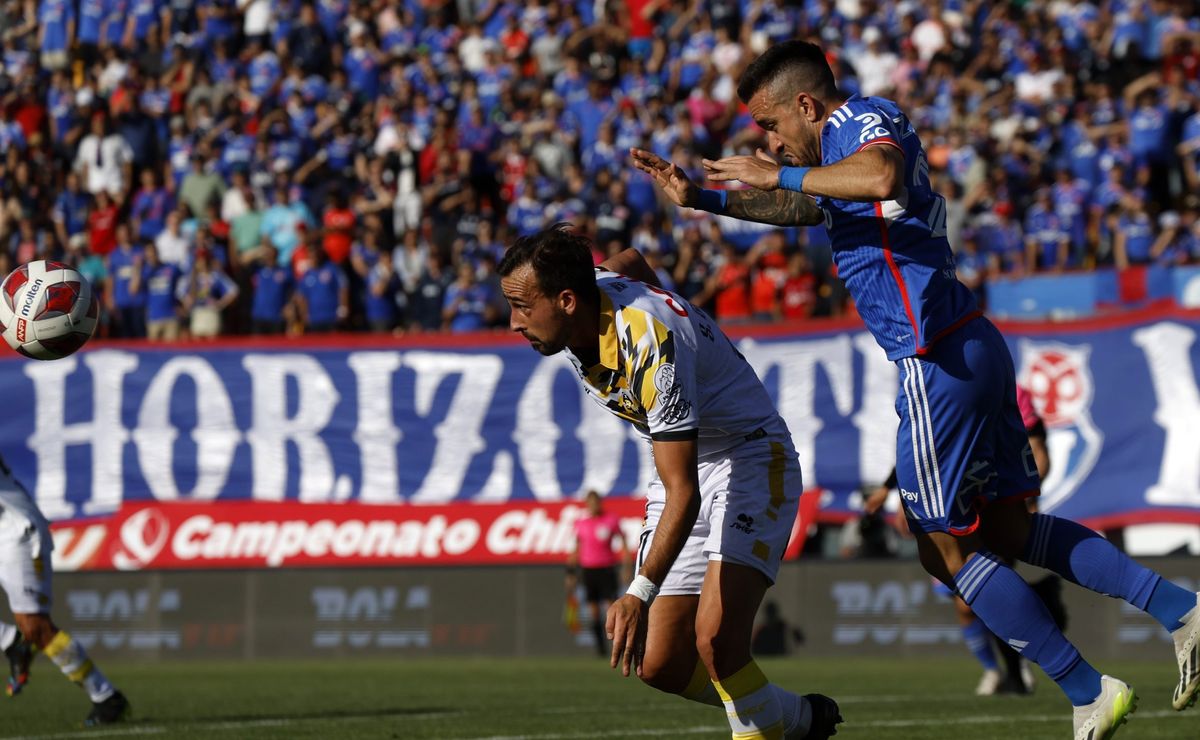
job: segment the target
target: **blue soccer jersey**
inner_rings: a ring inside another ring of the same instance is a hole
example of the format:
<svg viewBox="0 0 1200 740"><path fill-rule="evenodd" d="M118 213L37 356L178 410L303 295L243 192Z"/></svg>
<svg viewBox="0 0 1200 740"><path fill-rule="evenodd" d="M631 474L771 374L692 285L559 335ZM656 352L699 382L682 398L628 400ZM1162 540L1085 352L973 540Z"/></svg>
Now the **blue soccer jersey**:
<svg viewBox="0 0 1200 740"><path fill-rule="evenodd" d="M832 113L822 133L822 165L834 164L870 146L892 146L902 150L905 160L904 187L897 199L879 202L854 202L821 197L816 200L823 210L838 272L856 301L859 314L890 360L925 354L933 343L980 313L971 291L957 280L953 255L946 236L946 207L944 199L930 188L928 160L915 130L894 102L882 98L853 96Z"/></svg>

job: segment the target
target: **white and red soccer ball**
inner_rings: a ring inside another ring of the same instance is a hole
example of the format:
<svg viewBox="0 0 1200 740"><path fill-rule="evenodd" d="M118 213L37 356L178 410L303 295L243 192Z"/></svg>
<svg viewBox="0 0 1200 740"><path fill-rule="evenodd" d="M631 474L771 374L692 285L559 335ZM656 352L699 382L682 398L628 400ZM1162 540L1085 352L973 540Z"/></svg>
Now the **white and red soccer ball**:
<svg viewBox="0 0 1200 740"><path fill-rule="evenodd" d="M99 308L96 296L89 282L74 269L59 262L39 260L21 266L7 276L0 285L0 334L14 350L28 357L43 360L57 359L70 355L82 347L93 334L98 320Z"/></svg>

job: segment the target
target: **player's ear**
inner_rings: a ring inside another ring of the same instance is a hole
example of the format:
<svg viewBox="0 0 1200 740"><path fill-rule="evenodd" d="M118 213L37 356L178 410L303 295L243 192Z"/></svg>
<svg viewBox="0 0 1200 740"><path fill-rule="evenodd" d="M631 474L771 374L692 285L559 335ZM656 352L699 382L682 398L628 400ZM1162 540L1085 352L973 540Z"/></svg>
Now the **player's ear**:
<svg viewBox="0 0 1200 740"><path fill-rule="evenodd" d="M823 106L818 99L806 92L797 93L796 105L802 117L810 123L814 123L820 120L823 115Z"/></svg>
<svg viewBox="0 0 1200 740"><path fill-rule="evenodd" d="M578 305L578 300L576 295L573 290L568 289L560 292L557 298L556 302L560 310L567 315L573 315L577 309Z"/></svg>

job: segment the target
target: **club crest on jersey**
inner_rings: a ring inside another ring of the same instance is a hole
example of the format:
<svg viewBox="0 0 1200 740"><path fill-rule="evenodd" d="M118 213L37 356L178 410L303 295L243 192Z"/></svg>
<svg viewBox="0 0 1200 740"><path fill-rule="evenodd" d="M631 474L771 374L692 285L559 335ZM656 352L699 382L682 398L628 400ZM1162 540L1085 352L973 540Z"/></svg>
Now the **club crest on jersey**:
<svg viewBox="0 0 1200 740"><path fill-rule="evenodd" d="M1050 473L1042 483L1041 510L1050 513L1074 494L1096 465L1103 445L1104 437L1090 415L1094 396L1094 383L1090 368L1090 346L1022 340L1019 344L1019 358L1018 383L1030 392L1034 407L1047 428L1047 446L1050 459Z"/></svg>
<svg viewBox="0 0 1200 740"><path fill-rule="evenodd" d="M663 364L656 372L654 378L654 384L657 390L661 393L668 393L675 384L675 372L673 364Z"/></svg>

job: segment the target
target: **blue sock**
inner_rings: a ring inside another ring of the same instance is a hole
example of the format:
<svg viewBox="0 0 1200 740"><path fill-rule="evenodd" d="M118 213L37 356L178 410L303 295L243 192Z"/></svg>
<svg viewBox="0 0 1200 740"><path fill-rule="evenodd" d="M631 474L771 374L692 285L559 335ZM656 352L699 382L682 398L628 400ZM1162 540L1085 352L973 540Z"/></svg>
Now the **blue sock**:
<svg viewBox="0 0 1200 740"><path fill-rule="evenodd" d="M998 665L992 648L990 632L980 619L976 619L961 628L965 644L986 670L998 670Z"/></svg>
<svg viewBox="0 0 1200 740"><path fill-rule="evenodd" d="M1096 592L1121 599L1150 614L1166 628L1172 631L1178 627L1183 616L1197 604L1196 595L1163 579L1155 572L1140 565L1094 531L1072 521L1037 513L1032 520L1031 533L1022 559L1031 564L1045 568L1077 584Z"/></svg>
<svg viewBox="0 0 1200 740"><path fill-rule="evenodd" d="M1161 623L1170 631L1174 631L1182 626L1183 616L1197 606L1197 595L1161 577L1144 610Z"/></svg>
<svg viewBox="0 0 1200 740"><path fill-rule="evenodd" d="M1082 658L1076 648L1065 638L1042 602L1024 580L994 555L981 550L965 564L954 578L960 595L990 630L1028 659L1039 665L1060 687L1075 707L1089 704L1100 694L1102 676Z"/></svg>

